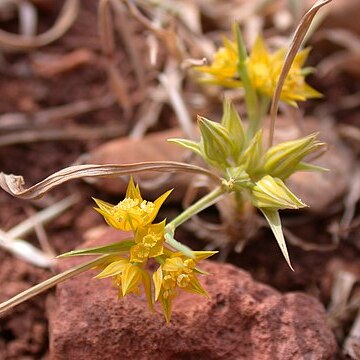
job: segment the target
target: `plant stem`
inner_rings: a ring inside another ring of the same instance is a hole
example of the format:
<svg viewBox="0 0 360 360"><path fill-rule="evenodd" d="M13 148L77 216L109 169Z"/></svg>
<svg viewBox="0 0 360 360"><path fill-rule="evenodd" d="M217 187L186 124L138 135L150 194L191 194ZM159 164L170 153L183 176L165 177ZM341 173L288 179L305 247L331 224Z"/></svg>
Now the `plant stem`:
<svg viewBox="0 0 360 360"><path fill-rule="evenodd" d="M243 85L245 93L245 100L248 113L249 124L253 122L257 122L258 114L258 102L257 95L255 90L252 86L248 73L246 64L247 54L243 39L240 30L239 26L236 26L236 34L238 53L238 69L239 75Z"/></svg>
<svg viewBox="0 0 360 360"><path fill-rule="evenodd" d="M255 118L251 120L249 119L248 129L247 131L248 141L249 141L254 137L257 132L263 125L265 117L269 109L270 102L270 98L267 96L262 95L261 94L258 108L256 112L256 116Z"/></svg>
<svg viewBox="0 0 360 360"><path fill-rule="evenodd" d="M202 198L200 199L185 210L170 222L167 224L166 228L172 232L179 226L185 222L193 216L197 214L215 203L218 199L221 196L227 191L225 187L219 186Z"/></svg>

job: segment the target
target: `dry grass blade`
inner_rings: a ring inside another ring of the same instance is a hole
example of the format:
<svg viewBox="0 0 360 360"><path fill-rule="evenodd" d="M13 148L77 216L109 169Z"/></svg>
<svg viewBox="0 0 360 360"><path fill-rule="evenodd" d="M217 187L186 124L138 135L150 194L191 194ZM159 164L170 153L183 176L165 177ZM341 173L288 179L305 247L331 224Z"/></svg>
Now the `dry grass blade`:
<svg viewBox="0 0 360 360"><path fill-rule="evenodd" d="M53 257L46 254L29 243L21 239L14 239L8 236L7 233L0 230L0 247L8 251L17 257L33 265L46 268L54 265Z"/></svg>
<svg viewBox="0 0 360 360"><path fill-rule="evenodd" d="M70 269L64 272L54 276L47 280L39 284L34 286L27 290L0 304L0 314L14 307L19 304L24 302L37 295L64 281L93 268L99 265L110 256L106 255L99 258L90 261Z"/></svg>
<svg viewBox="0 0 360 360"><path fill-rule="evenodd" d="M14 239L25 236L34 230L34 227L38 224L44 224L57 216L75 204L79 201L79 194L73 194L45 209L36 213L24 221L19 224L15 226L7 232L7 236L8 236Z"/></svg>
<svg viewBox="0 0 360 360"><path fill-rule="evenodd" d="M110 0L101 0L99 3L99 30L102 47L103 52L107 61L107 70L110 87L114 94L119 104L124 108L126 115L130 115L131 111L131 103L126 85L126 83L119 72L116 65L115 48L115 42L113 30L113 22L110 10Z"/></svg>
<svg viewBox="0 0 360 360"><path fill-rule="evenodd" d="M27 36L31 36L35 35L36 29L38 24L38 20L37 13L35 6L31 2L27 1L21 1L18 5L19 10L20 32L23 35Z"/></svg>
<svg viewBox="0 0 360 360"><path fill-rule="evenodd" d="M136 46L134 40L134 31L132 25L124 11L125 9L123 4L116 0L111 2L117 16L117 20L115 23L115 25L122 38L126 50L131 60L137 80L141 88L145 88L146 82L145 84L146 75L145 77L144 65L141 60L142 56Z"/></svg>
<svg viewBox="0 0 360 360"><path fill-rule="evenodd" d="M114 104L115 101L113 95L109 93L102 96L95 98L76 101L75 102L45 109L32 114L20 113L7 113L3 115L0 115L0 131L32 127L39 124L43 126L47 122L73 117L87 113L109 107Z"/></svg>
<svg viewBox="0 0 360 360"><path fill-rule="evenodd" d="M336 323L338 314L343 311L347 304L354 286L357 280L354 274L350 272L342 270L339 270L335 275L334 283L332 288L331 301L328 308L329 318L332 321Z"/></svg>
<svg viewBox="0 0 360 360"><path fill-rule="evenodd" d="M168 94L170 102L177 116L180 126L184 132L190 139L194 139L194 127L192 122L191 117L185 103L184 98L181 92L181 86L182 78L179 72L175 63L170 61L165 72L159 75L159 80Z"/></svg>
<svg viewBox="0 0 360 360"><path fill-rule="evenodd" d="M295 32L285 58L276 88L274 94L272 101L270 112L270 127L268 145L271 148L273 141L275 124L278 108L281 93L284 83L297 53L311 24L314 17L321 7L331 2L333 0L318 0L303 17L300 22Z"/></svg>
<svg viewBox="0 0 360 360"><path fill-rule="evenodd" d="M343 350L344 354L353 359L355 360L360 358L360 309L359 309L349 335L345 341L344 343Z"/></svg>
<svg viewBox="0 0 360 360"><path fill-rule="evenodd" d="M6 232L0 230L0 246L14 255L33 265L41 267L51 267L54 263L53 258L55 255L50 247L46 244L45 248L50 251L43 252L27 242L21 239L22 237L35 230L37 226L45 223L54 218L77 202L79 198L78 195L72 195L39 212L34 214L24 221Z"/></svg>
<svg viewBox="0 0 360 360"><path fill-rule="evenodd" d="M316 251L325 252L335 250L338 246L338 242L336 241L330 244L322 244L312 243L305 241L299 237L297 236L288 229L284 227L283 228L283 232L286 238L286 239L291 245L296 246L306 251Z"/></svg>
<svg viewBox="0 0 360 360"><path fill-rule="evenodd" d="M36 36L25 36L14 34L12 34L0 29L0 47L7 49L18 50L26 50L47 45L61 37L72 25L76 19L79 11L80 4L80 0L67 0L64 5L58 18L52 28L41 34Z"/></svg>
<svg viewBox="0 0 360 360"><path fill-rule="evenodd" d="M178 40L174 29L170 27L167 29L162 28L156 24L152 22L143 15L131 0L124 0L128 7L130 12L134 17L138 21L149 30L161 41L165 44L169 53L173 55L177 60L181 61L184 57L183 51L180 48L178 44Z"/></svg>
<svg viewBox="0 0 360 360"><path fill-rule="evenodd" d="M30 143L46 141L82 140L105 138L111 138L120 136L124 134L124 127L120 124L119 126L103 127L74 127L71 129L66 129L34 130L30 130L8 134L0 136L0 147L23 143Z"/></svg>
<svg viewBox="0 0 360 360"><path fill-rule="evenodd" d="M218 184L221 184L221 178L204 168L193 165L183 163L168 161L159 161L157 162L145 162L121 165L117 164L99 165L80 165L68 167L57 172L51 175L40 182L28 188L24 188L24 180L22 176L0 173L0 187L11 195L24 199L35 199L40 197L55 187L71 180L83 178L98 177L113 177L149 171L168 172L184 172L205 175L213 180Z"/></svg>

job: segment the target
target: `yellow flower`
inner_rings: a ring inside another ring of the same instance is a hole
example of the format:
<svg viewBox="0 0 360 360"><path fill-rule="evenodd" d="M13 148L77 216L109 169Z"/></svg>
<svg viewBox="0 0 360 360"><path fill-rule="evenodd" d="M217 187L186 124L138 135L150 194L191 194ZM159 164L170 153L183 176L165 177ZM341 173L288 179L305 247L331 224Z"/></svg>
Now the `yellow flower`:
<svg viewBox="0 0 360 360"><path fill-rule="evenodd" d="M138 264L132 264L128 258L114 257L113 261L107 264L104 268L95 278L101 279L103 278L112 277L113 283L115 287L119 289L119 293L118 294L120 298L128 294L133 293L137 295L141 295L140 285L143 285L149 306L152 310L153 302L151 292L151 283L150 276L147 271L141 268Z"/></svg>
<svg viewBox="0 0 360 360"><path fill-rule="evenodd" d="M139 227L136 231L135 237L135 241L136 245L132 246L130 250L130 260L133 262L144 262L147 258L151 257L155 257L163 254L163 247L165 227L165 220L160 223L156 224L151 224L143 227Z"/></svg>
<svg viewBox="0 0 360 360"><path fill-rule="evenodd" d="M237 47L235 43L231 41L224 37L224 47L219 48L219 49L214 55L213 63L209 66L202 66L196 67L196 70L205 73L211 76L205 77L200 81L210 83L227 87L240 87L241 83L238 79L237 71L238 56Z"/></svg>
<svg viewBox="0 0 360 360"><path fill-rule="evenodd" d="M200 270L196 269L196 260L190 259L183 255L175 256L178 254L173 254L173 257L166 259L164 264L159 267L157 271L153 275L153 280L155 287L155 301L159 300L162 306L165 318L168 323L170 321L173 302L173 300L177 295L178 288L179 289L205 296L208 296L206 290L204 289L195 275L197 273L202 273ZM199 256L199 260L210 256L215 252L208 252L208 255L203 252Z"/></svg>
<svg viewBox="0 0 360 360"><path fill-rule="evenodd" d="M98 207L94 209L104 216L105 221L111 226L117 229L125 231L135 231L140 226L145 226L151 223L155 218L161 206L171 192L172 190L167 191L153 202L143 200L141 196L140 190L138 185L135 187L132 177L128 185L125 198L116 205L113 205L98 199L94 199Z"/></svg>
<svg viewBox="0 0 360 360"><path fill-rule="evenodd" d="M260 93L271 97L274 94L286 53L286 49L281 49L273 54L269 53L266 47L263 39L259 36L256 40L251 53L247 61L248 73L253 87ZM304 101L308 98L315 98L323 96L314 89L308 85L305 81L304 69L302 67L308 56L310 49L308 48L299 52L296 56L283 86L281 94L281 100L291 105L296 106L296 101Z"/></svg>
<svg viewBox="0 0 360 360"><path fill-rule="evenodd" d="M275 91L285 57L286 49L281 49L273 54L269 53L261 36L259 36L255 42L251 53L247 60L247 69L251 83L255 90L264 95L272 97ZM228 87L242 87L238 72L238 51L236 43L225 38L224 45L215 53L213 63L209 66L202 66L195 69L208 75L201 80L204 82L211 83ZM281 100L291 105L296 106L296 101L303 101L309 98L317 98L323 96L305 82L305 74L308 69L301 69L308 56L310 49L308 48L299 52L296 56L284 84L281 94Z"/></svg>

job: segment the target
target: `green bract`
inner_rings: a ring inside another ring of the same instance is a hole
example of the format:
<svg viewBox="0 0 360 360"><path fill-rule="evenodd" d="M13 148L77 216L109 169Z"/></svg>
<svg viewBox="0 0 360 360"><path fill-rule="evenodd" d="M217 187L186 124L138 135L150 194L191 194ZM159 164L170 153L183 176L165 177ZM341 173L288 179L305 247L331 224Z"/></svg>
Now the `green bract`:
<svg viewBox="0 0 360 360"><path fill-rule="evenodd" d="M303 162L304 158L320 148L324 144L317 140L317 134L312 134L302 138L277 144L266 150L263 141L263 129L259 129L251 138L250 129L246 129L234 107L227 99L224 103L222 122L218 123L199 116L198 121L200 132L200 142L183 139L172 139L168 140L184 147L201 156L208 165L222 175L228 192L235 192L239 201L249 200L255 207L261 210L269 224L290 267L291 266L287 252L284 238L282 232L278 210L287 209L299 209L307 206L286 187L284 181L295 172L301 171L325 170L319 167Z"/></svg>

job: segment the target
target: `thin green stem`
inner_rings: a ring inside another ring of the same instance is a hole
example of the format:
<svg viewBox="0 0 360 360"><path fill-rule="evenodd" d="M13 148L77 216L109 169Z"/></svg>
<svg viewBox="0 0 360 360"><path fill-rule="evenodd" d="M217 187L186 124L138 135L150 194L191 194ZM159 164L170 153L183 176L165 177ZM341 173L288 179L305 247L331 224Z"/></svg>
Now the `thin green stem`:
<svg viewBox="0 0 360 360"><path fill-rule="evenodd" d="M264 95L260 95L259 102L259 108L258 106L256 117L251 121L249 121L249 123L247 131L248 141L249 141L254 137L258 130L262 127L264 123L265 117L269 109L270 102L270 98L269 97Z"/></svg>
<svg viewBox="0 0 360 360"><path fill-rule="evenodd" d="M185 210L170 222L169 222L166 227L172 234L176 228L185 222L193 216L197 214L214 204L219 198L221 196L228 190L223 186L219 186L205 196L200 199Z"/></svg>
<svg viewBox="0 0 360 360"><path fill-rule="evenodd" d="M245 100L247 108L248 113L249 123L257 121L258 116L258 101L256 92L251 83L247 69L246 62L247 58L247 54L244 42L240 31L239 26L236 26L236 34L238 53L238 72L244 88L245 94Z"/></svg>

